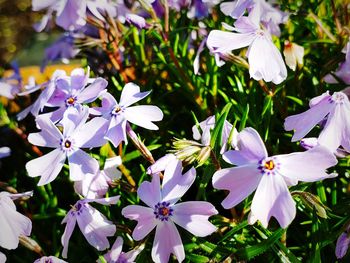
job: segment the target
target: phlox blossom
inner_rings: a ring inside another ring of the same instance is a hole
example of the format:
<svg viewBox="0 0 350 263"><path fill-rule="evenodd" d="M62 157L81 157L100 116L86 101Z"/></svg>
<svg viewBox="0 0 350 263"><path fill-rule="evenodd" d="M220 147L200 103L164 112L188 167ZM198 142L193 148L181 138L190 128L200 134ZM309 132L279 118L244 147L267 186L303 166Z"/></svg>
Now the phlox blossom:
<svg viewBox="0 0 350 263"><path fill-rule="evenodd" d="M29 142L35 145L44 147L55 148L49 153L30 161L25 165L29 176L34 177L41 176L38 185L44 185L53 181L57 177L68 157L70 178L74 181L78 181L83 179L86 173L96 174L99 168L98 162L88 154L79 148L86 148L99 147L106 143L103 137L105 131L101 128L104 123L95 118L86 123L88 116L88 109L85 107L79 111L73 107L66 111L61 122L63 129L63 133L58 129L50 119L42 115L37 117L36 121L41 131L37 133L31 133L28 137Z"/></svg>
<svg viewBox="0 0 350 263"><path fill-rule="evenodd" d="M67 214L65 218L63 219L62 224L66 224L65 230L61 238L61 242L63 246L62 257L67 258L69 240L77 222L82 233L85 237L89 244L96 248L97 250L102 251L110 247L109 242L107 238L114 235L116 231L116 226L97 210L88 204L91 202L95 202L100 204L107 205L116 204L119 199L119 195L114 197L97 199L87 199L79 200L72 208Z"/></svg>
<svg viewBox="0 0 350 263"><path fill-rule="evenodd" d="M252 128L246 128L238 134L238 150L234 151L229 151L224 154L224 160L232 164L238 165L236 167L223 169L216 172L213 177L213 184L214 188L222 190L228 190L230 193L222 202L223 207L227 209L234 207L255 191L248 220L251 225L258 219L266 228L271 217L275 217L279 223L281 227L285 228L291 223L296 214L296 210L295 203L288 189L288 186L297 184L299 180L307 182L312 182L331 177L324 170L335 165L337 161L333 154L327 148L320 146L305 152L298 152L289 154L277 155L269 157L265 147L257 131Z"/></svg>
<svg viewBox="0 0 350 263"><path fill-rule="evenodd" d="M151 182L143 182L140 186L137 192L139 197L148 207L136 205L129 205L122 210L123 216L130 219L139 221L132 234L134 240L141 240L155 228L156 230L152 251L152 260L158 263L165 263L169 261L170 254L174 254L179 262L183 261L185 257L184 248L178 231L175 225L176 224L184 228L194 235L202 237L212 234L217 228L208 221L209 216L217 214L216 209L210 203L202 201L190 201L177 204L177 202L188 190L195 180L196 169L192 168L182 175L182 165L180 160L168 158L166 162L164 159L165 169L162 184L160 184L160 179L157 174L153 175Z"/></svg>
<svg viewBox="0 0 350 263"><path fill-rule="evenodd" d="M94 79L89 78L89 68L86 75L83 68L77 68L72 71L70 76L62 76L58 77L55 81L56 87L53 94L48 101L46 106L53 107L59 107L52 112L45 114L50 117L53 122L56 122L60 120L66 110L73 107L79 109L81 108L83 103L89 103L95 101L106 89L108 82L102 78L98 78Z"/></svg>
<svg viewBox="0 0 350 263"><path fill-rule="evenodd" d="M227 32L218 30L214 30L209 33L207 41L207 46L213 54L222 54L224 55L234 50L249 46L247 54L249 65L249 72L252 79L259 80L263 79L268 82L272 81L273 83L278 84L285 80L287 76L287 70L282 57L279 51L273 43L269 32L260 28L259 21L259 8L255 8L249 17L240 17L235 23L235 27L226 26L226 28L237 32Z"/></svg>
<svg viewBox="0 0 350 263"><path fill-rule="evenodd" d="M287 117L285 120L284 126L287 131L296 130L291 141L296 141L301 139L313 129L318 123L323 122L326 117L324 126L318 138L318 143L325 146L335 153L339 146L342 146L346 151L350 152L350 103L347 95L342 92L335 92L331 95L328 91L321 95L312 99L309 104L310 105L310 109L302 113Z"/></svg>
<svg viewBox="0 0 350 263"><path fill-rule="evenodd" d="M341 234L338 238L337 240L335 252L337 259L339 259L343 258L346 254L348 250L350 244L350 240L349 225L346 230L343 232Z"/></svg>
<svg viewBox="0 0 350 263"><path fill-rule="evenodd" d="M147 129L154 130L158 130L158 127L152 122L162 120L163 114L161 110L157 106L147 105L129 106L135 103L149 95L151 92L140 92L140 87L133 83L129 83L124 86L122 91L119 104L110 93L104 93L102 101L102 107L92 109L91 113L95 115L103 115L95 119L106 119L108 127L105 137L107 139L116 147L123 141L127 144L126 127L128 122L129 122Z"/></svg>

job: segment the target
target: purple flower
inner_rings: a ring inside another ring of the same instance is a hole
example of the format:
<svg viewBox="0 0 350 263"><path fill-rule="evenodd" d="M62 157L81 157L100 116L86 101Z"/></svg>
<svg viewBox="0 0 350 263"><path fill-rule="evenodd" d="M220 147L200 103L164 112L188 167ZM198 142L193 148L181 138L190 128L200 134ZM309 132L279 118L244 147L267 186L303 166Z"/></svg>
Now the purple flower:
<svg viewBox="0 0 350 263"><path fill-rule="evenodd" d="M71 59L73 58L79 53L79 49L75 48L74 43L74 37L70 34L63 34L62 36L47 48L45 50L45 58L41 67L41 71L44 71L45 68L48 63L56 61L61 60L66 63L68 63L70 58Z"/></svg>
<svg viewBox="0 0 350 263"><path fill-rule="evenodd" d="M73 107L79 109L83 103L88 103L92 102L98 98L106 89L108 82L101 78L93 79L89 79L89 69L86 75L82 68L78 68L73 70L70 77L66 76L61 76L57 78L55 82L57 86L47 104L47 106L54 107L59 107L55 111L45 114L50 117L53 122L55 122L61 119L66 109Z"/></svg>
<svg viewBox="0 0 350 263"><path fill-rule="evenodd" d="M144 247L145 246L141 246L136 249L132 250L128 252L122 252L123 241L122 237L118 236L110 251L104 255L105 260L109 263L134 263L136 258L142 251ZM101 263L102 262L98 260L99 263Z"/></svg>
<svg viewBox="0 0 350 263"><path fill-rule="evenodd" d="M0 247L2 247L9 250L17 248L19 243L19 237L22 235L29 236L31 232L32 226L30 219L16 211L16 207L13 201L19 198L24 197L28 197L32 196L33 192L29 192L18 194L11 194L7 192L0 192L0 227L1 231L0 240ZM0 253L0 263L4 255Z"/></svg>
<svg viewBox="0 0 350 263"><path fill-rule="evenodd" d="M338 69L335 73L333 73L336 77L340 79L346 84L350 84L350 42L348 42L346 46L346 49L342 51L345 53L346 53L345 61L342 63L340 65ZM328 83L338 83L338 80L331 74L327 74L324 78L324 80Z"/></svg>
<svg viewBox="0 0 350 263"><path fill-rule="evenodd" d="M345 231L338 237L336 245L335 254L337 258L338 259L339 259L343 258L346 254L350 244L350 241L349 228Z"/></svg>
<svg viewBox="0 0 350 263"><path fill-rule="evenodd" d="M152 122L162 120L163 114L161 110L156 106L146 105L134 106L130 107L130 105L135 103L149 95L151 92L140 92L140 87L133 83L127 83L122 91L119 104L110 93L104 93L102 101L102 107L93 109L92 113L96 115L103 115L99 119L103 118L109 120L108 129L105 138L112 142L112 144L116 147L123 141L127 142L126 131L127 121L147 129L154 130L158 130L158 127Z"/></svg>
<svg viewBox="0 0 350 263"><path fill-rule="evenodd" d="M30 161L25 165L29 176L34 177L41 176L38 185L44 185L53 181L61 170L66 159L68 157L70 177L73 181L82 180L87 173L96 174L99 168L98 162L88 154L79 148L89 148L101 146L107 142L103 138L105 130L101 129L104 122L95 118L85 124L88 117L88 110L85 106L80 112L74 108L67 110L64 117L61 122L63 127L63 134L54 124L54 123L45 116L41 115L36 120L41 131L37 133L31 133L28 137L29 142L35 145L45 147L54 148L54 150L47 154Z"/></svg>
<svg viewBox="0 0 350 263"><path fill-rule="evenodd" d="M41 258L36 260L36 261L33 262L35 263L68 263L65 261L60 259L53 256L43 256L45 257L41 257Z"/></svg>
<svg viewBox="0 0 350 263"><path fill-rule="evenodd" d="M330 177L324 170L338 163L336 159L332 153L324 147L320 146L307 151L268 157L266 149L258 133L253 128L245 128L238 136L238 151L228 151L223 156L225 161L238 166L236 167L223 169L216 172L213 177L213 186L217 189L230 191L229 195L223 200L222 204L224 208L228 209L235 206L256 190L255 194L252 201L251 212L248 219L250 224L252 224L259 219L263 226L267 227L269 221L272 216L276 218L280 225L284 228L288 226L294 218L296 213L295 203L288 189L288 185L295 185L299 180L307 182L311 182L321 180Z"/></svg>
<svg viewBox="0 0 350 263"><path fill-rule="evenodd" d="M99 171L95 174L89 174L89 173L85 175L83 180L74 182L74 188L77 193L80 194L86 198L93 199L100 198L104 196L108 190L109 186L109 183L120 178L122 173L116 168L122 164L121 159L118 155L117 157L110 158L106 160L103 170Z"/></svg>
<svg viewBox="0 0 350 263"><path fill-rule="evenodd" d="M196 173L194 168L192 168L182 176L182 166L180 161L175 159L166 165L161 186L159 176L154 175L151 182L143 182L138 190L138 196L148 207L136 205L132 205L125 207L122 211L123 216L130 219L139 221L134 230L132 235L135 240L141 240L155 228L156 230L152 252L152 259L156 262L168 262L171 253L174 254L179 262L183 261L185 257L184 249L182 243L181 238L174 223L186 229L194 235L202 237L212 234L217 228L208 221L209 217L217 213L216 209L209 202L196 201L192 201L176 204L179 199L183 196L194 182Z"/></svg>
<svg viewBox="0 0 350 263"><path fill-rule="evenodd" d="M249 70L250 76L256 80L260 80L263 79L268 82L272 81L273 83L278 84L285 80L287 76L287 70L282 57L279 51L273 43L270 34L265 30L260 29L259 22L258 9L256 12L252 12L250 17L242 17L235 22L235 27L226 26L230 29L236 31L237 33L214 30L210 32L207 41L207 45L211 52L215 54L224 55L234 50L249 46L247 54L249 65Z"/></svg>
<svg viewBox="0 0 350 263"><path fill-rule="evenodd" d="M77 202L67 214L65 218L63 219L62 224L66 224L65 230L61 238L61 242L63 246L62 257L67 258L69 240L74 229L77 222L81 231L85 237L89 244L96 248L97 250L102 251L110 247L107 237L113 236L116 231L116 226L97 210L88 204L91 202L95 202L100 204L107 205L116 204L119 199L119 195L114 197L98 199L84 199Z"/></svg>
<svg viewBox="0 0 350 263"><path fill-rule="evenodd" d="M226 15L237 19L241 18L244 14L247 9L249 14L258 10L259 16L259 20L267 30L271 34L278 36L280 36L280 31L279 24L286 23L288 19L289 15L286 13L278 9L273 7L270 3L263 0L235 0L237 1L226 2L221 4L220 7L221 11Z"/></svg>
<svg viewBox="0 0 350 263"><path fill-rule="evenodd" d="M202 144L206 146L210 145L211 133L212 129L214 129L215 125L215 116L211 116L206 119L206 120L199 123L200 128L202 132L202 135L200 132L197 126L195 125L192 127L193 137L196 140L200 140ZM230 143L234 149L237 145L237 137L238 133L235 127L233 132L232 130L233 126L232 124L231 124L227 121L225 121L223 129L222 138L223 145L221 149L221 153L225 152L227 147L227 143ZM233 141L229 142L228 141L231 131L232 131L232 140Z"/></svg>
<svg viewBox="0 0 350 263"><path fill-rule="evenodd" d="M322 121L326 117L327 117L325 125L318 138L318 143L327 147L334 153L340 145L343 146L346 151L350 152L350 144L349 140L350 136L350 103L346 94L342 92L336 92L331 96L328 91L321 95L312 99L310 102L310 109L302 113L287 117L285 121L284 126L287 131L296 130L291 141L295 141L299 140L309 133L312 128Z"/></svg>

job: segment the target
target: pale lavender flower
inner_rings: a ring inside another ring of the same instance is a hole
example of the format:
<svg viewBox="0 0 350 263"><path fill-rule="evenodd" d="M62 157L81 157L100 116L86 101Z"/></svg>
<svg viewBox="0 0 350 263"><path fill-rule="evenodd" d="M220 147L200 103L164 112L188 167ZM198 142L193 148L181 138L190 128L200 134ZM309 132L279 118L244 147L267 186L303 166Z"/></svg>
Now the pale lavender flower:
<svg viewBox="0 0 350 263"><path fill-rule="evenodd" d="M32 196L33 192L32 191L19 194L11 194L7 192L0 192L0 227L1 231L0 240L0 247L2 247L9 250L17 248L19 243L19 238L21 235L25 236L29 236L31 232L32 228L32 224L30 219L16 211L16 207L13 201L19 198ZM4 256L3 254L2 257L0 252L0 263Z"/></svg>
<svg viewBox="0 0 350 263"><path fill-rule="evenodd" d="M149 95L151 92L140 92L140 87L133 83L127 83L122 91L119 104L110 93L104 93L102 101L102 107L93 109L91 113L95 115L103 115L97 119L103 118L108 120L109 124L105 138L112 142L112 144L116 147L123 141L127 144L126 129L127 122L129 122L147 129L154 130L158 130L158 127L152 122L162 120L163 114L161 110L156 106L147 105L131 106L130 105L135 103Z"/></svg>
<svg viewBox="0 0 350 263"><path fill-rule="evenodd" d="M69 60L73 58L78 54L80 50L75 47L74 44L74 37L70 34L63 34L62 36L47 48L45 50L45 57L41 67L41 71L45 71L44 70L46 66L49 62L54 62L60 60L66 64L70 61Z"/></svg>
<svg viewBox="0 0 350 263"><path fill-rule="evenodd" d="M342 63L341 63L337 71L331 74L327 74L324 78L324 80L328 83L338 83L338 81L333 75L333 74L338 78L342 80L345 84L350 84L350 42L348 42L345 49L342 52L346 54L345 61Z"/></svg>
<svg viewBox="0 0 350 263"><path fill-rule="evenodd" d="M341 146L347 151L350 152L350 103L346 94L342 92L336 92L331 96L328 91L321 95L312 99L310 102L310 109L302 113L287 117L285 120L284 126L287 131L296 130L291 141L295 141L299 140L309 133L311 129L321 122L327 117L325 125L318 138L318 143L325 146L334 152Z"/></svg>
<svg viewBox="0 0 350 263"><path fill-rule="evenodd" d="M136 258L142 251L144 247L145 246L139 246L139 247L128 252L122 252L123 241L122 237L118 236L110 251L104 255L104 259L109 263L134 263L136 259ZM98 260L99 263L102 263L100 262L102 261Z"/></svg>
<svg viewBox="0 0 350 263"><path fill-rule="evenodd" d="M88 116L88 109L85 107L79 111L74 108L67 110L64 117L61 122L63 127L63 133L56 127L52 121L45 116L41 115L36 120L38 126L40 127L41 131L37 133L31 133L28 137L29 142L35 145L44 147L55 148L49 153L30 161L25 165L29 176L34 177L41 176L38 185L44 185L53 181L57 176L61 170L67 157L69 164L69 171L71 180L76 181L82 180L87 173L96 174L99 168L98 162L88 154L79 148L89 148L101 146L107 142L103 138L105 130L101 128L105 123L100 119L95 118L86 123Z"/></svg>
<svg viewBox="0 0 350 263"><path fill-rule="evenodd" d="M262 23L265 28L273 35L280 36L280 31L279 24L283 24L287 22L289 15L285 12L273 7L268 1L262 0L237 0L229 2L225 2L220 5L221 10L225 15L233 17L234 19L238 19L243 16L246 10L247 10L249 14L255 9L259 9L259 22Z"/></svg>
<svg viewBox="0 0 350 263"><path fill-rule="evenodd" d="M314 137L310 137L308 138L304 138L300 141L300 145L305 149L308 150L319 145L318 138ZM350 153L341 148L339 148L333 153L339 158L343 158L350 155Z"/></svg>
<svg viewBox="0 0 350 263"><path fill-rule="evenodd" d="M69 240L77 222L82 233L85 237L89 244L97 249L97 250L102 251L110 247L109 240L106 238L114 235L116 231L116 226L97 210L88 204L91 202L95 202L103 205L107 205L116 204L121 196L115 196L115 197L96 199L87 199L79 200L72 208L67 214L65 218L63 219L62 224L66 224L65 230L61 238L61 242L63 246L62 257L67 258Z"/></svg>
<svg viewBox="0 0 350 263"><path fill-rule="evenodd" d="M256 7L249 17L242 17L235 22L235 27L225 26L228 28L237 32L237 33L214 30L210 32L207 41L207 45L211 52L215 54L224 55L231 52L233 50L249 46L247 54L249 65L249 70L250 76L256 80L260 80L263 79L268 82L272 81L273 83L278 84L285 80L287 76L287 70L282 57L279 51L273 43L270 34L265 30L260 29L259 20L259 9Z"/></svg>
<svg viewBox="0 0 350 263"><path fill-rule="evenodd" d="M151 182L143 182L138 189L138 196L148 207L136 205L129 205L122 210L122 214L127 218L139 221L134 230L132 235L135 240L141 240L155 228L156 230L152 251L152 259L156 262L168 262L170 254L174 254L179 262L183 261L185 257L184 248L178 231L175 225L176 224L184 228L196 236L204 237L209 235L216 231L216 227L209 222L207 218L218 213L211 203L200 201L192 201L176 204L179 199L186 193L194 181L196 172L194 168L192 168L182 176L182 162L175 159L165 166L164 177L161 186L159 176L153 174Z"/></svg>
<svg viewBox="0 0 350 263"><path fill-rule="evenodd" d="M238 136L238 146L239 150L226 152L223 156L225 161L238 166L236 167L223 169L216 172L213 177L213 186L217 189L230 191L229 195L223 200L222 204L224 208L228 209L237 205L256 190L255 194L252 201L251 210L248 220L250 224L254 224L257 219L266 228L271 217L275 217L283 229L292 222L296 214L295 203L288 189L288 186L297 184L299 180L307 182L312 182L331 177L324 170L335 165L337 161L333 154L326 148L322 146L317 147L305 152L298 152L290 154L279 155L268 157L266 149L257 131L252 128L245 128Z"/></svg>
<svg viewBox="0 0 350 263"><path fill-rule="evenodd" d="M215 5L219 3L221 1L215 0L193 0L191 4L189 12L187 14L188 17L191 18L196 18L201 19L208 16L212 11L212 9Z"/></svg>
<svg viewBox="0 0 350 263"><path fill-rule="evenodd" d="M343 258L346 254L348 250L350 243L350 237L349 228L347 228L346 231L345 231L338 237L336 245L335 254L337 258L338 259L339 259Z"/></svg>
<svg viewBox="0 0 350 263"><path fill-rule="evenodd" d="M193 137L196 140L200 140L202 144L206 146L210 145L211 133L215 126L215 117L214 115L209 117L205 120L199 123L200 128L201 132L199 130L196 124L192 127ZM222 147L220 152L223 153L227 148L227 144L229 143L234 149L237 145L237 139L238 133L235 127L233 132L232 130L233 126L232 124L231 124L227 121L226 120L223 127L222 138ZM231 142L228 142L228 140L231 132L233 133Z"/></svg>
<svg viewBox="0 0 350 263"><path fill-rule="evenodd" d="M65 261L53 256L45 256L38 259L33 262L36 263L69 263Z"/></svg>
<svg viewBox="0 0 350 263"><path fill-rule="evenodd" d="M303 65L304 49L303 47L295 43L289 42L290 41L285 41L284 49L283 53L285 58L286 63L288 66L288 67L294 71L296 70L298 64L299 68L300 67Z"/></svg>
<svg viewBox="0 0 350 263"><path fill-rule="evenodd" d="M80 109L83 103L89 103L95 101L102 93L106 92L106 88L108 84L108 82L102 78L90 79L89 76L89 69L86 75L82 68L77 68L72 71L71 76L61 76L55 79L56 87L54 91L46 105L52 107L59 107L55 111L45 114L50 117L53 122L59 121L62 117L65 111L69 108L76 107L74 108Z"/></svg>
<svg viewBox="0 0 350 263"><path fill-rule="evenodd" d="M10 156L11 152L11 149L8 147L0 147L0 159L3 158Z"/></svg>
<svg viewBox="0 0 350 263"><path fill-rule="evenodd" d="M77 193L85 197L90 199L101 198L107 193L109 186L114 180L118 180L121 176L121 172L117 168L122 162L120 156L115 156L117 157L110 158L106 160L103 170L99 171L95 174L89 174L89 173L85 175L83 180L74 182L74 188Z"/></svg>
<svg viewBox="0 0 350 263"><path fill-rule="evenodd" d="M157 160L156 162L147 168L147 174L152 175L158 174L166 169L166 166L170 164L172 161L177 160L176 156L173 154L166 154L166 155Z"/></svg>

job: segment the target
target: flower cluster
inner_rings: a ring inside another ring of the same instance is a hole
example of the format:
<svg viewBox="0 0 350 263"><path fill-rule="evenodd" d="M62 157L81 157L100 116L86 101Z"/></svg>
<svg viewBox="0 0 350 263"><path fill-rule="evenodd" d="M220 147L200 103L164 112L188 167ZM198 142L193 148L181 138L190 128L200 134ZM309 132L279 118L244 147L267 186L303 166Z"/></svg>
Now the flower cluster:
<svg viewBox="0 0 350 263"><path fill-rule="evenodd" d="M350 88L337 89L344 84L349 85L350 41L339 55L346 57L337 70L330 69L320 77L328 88L321 91L317 87L306 111L291 116L287 98L302 106L302 99L287 95L290 78L297 82L312 71L304 56L308 54L291 33L285 37L284 26L292 33L295 25L290 22L297 13L284 12L269 1L259 0L212 1L208 0L146 0L134 1L112 0L32 0L32 10L45 12L40 22L34 26L37 31L49 30L54 23L66 32L46 51L41 70L51 61L68 60L81 54L86 68L73 66L69 74L58 66L44 82L30 76L26 83L16 64L12 64L13 72L0 79L0 95L17 109L25 100L26 106L20 111L7 110L10 106L0 104L0 115L5 117L3 122L22 139L31 152L26 154L23 170L29 176L23 181L20 171L10 181L0 182L0 215L0 247L5 250L16 249L20 243L38 254L36 262L67 262L56 257L60 254L63 259L74 257L74 233L82 234L84 245L93 247L97 262L120 263L144 262L147 256L157 263L192 261L203 262L248 260L270 248L289 262L297 258L280 239L301 211L311 218L314 233L327 217L328 207L312 192L315 181L318 193L325 195L332 194L332 205L337 205L336 182L334 188L319 187L323 180L335 178L338 174L331 169L339 163L337 171L348 168L350 151ZM30 211L38 208L24 202L32 195L45 198L50 211L44 218L59 217L61 225L58 232L61 243L60 251L46 255L37 243L42 237L35 233L35 226L42 217L36 217ZM342 219L343 228L337 232L335 255L339 259L346 255L350 242L350 223ZM71 186L74 202L54 198L59 183ZM29 180L37 184L36 190L19 194L15 188ZM1 166L17 150L0 146ZM236 66L221 68L228 61L249 70L227 75ZM192 113L195 125L183 116L192 110L186 107L189 101L198 107ZM320 31L332 39L332 34L312 12ZM145 140L134 131L136 125L150 131L143 135L153 137ZM183 36L182 23L186 18L193 22ZM303 147L303 151L288 148L290 139ZM156 162L151 152L156 149L163 154ZM0 263L6 262L8 255L0 251ZM334 42L344 44L342 33ZM23 207L17 210L15 202L19 198ZM317 240L317 249L328 244ZM284 60L279 49L284 42ZM192 131L192 138L186 139L186 131ZM189 64L179 61L185 57L190 59ZM258 93L260 86L265 93L262 98ZM137 161L143 156L149 165ZM162 132L156 133L163 118ZM216 29L221 21L225 31ZM149 38L155 41L149 46L145 45ZM54 210L58 203L67 207ZM166 150L172 138L173 149ZM174 130L169 125L174 119L176 123ZM216 110L226 103L221 113ZM331 62L337 67L340 59ZM348 32L339 26L338 32ZM314 87L319 82L312 77ZM156 85L166 88L157 91ZM137 83L147 88L144 92ZM18 119L12 121L12 112ZM31 128L22 128L31 122ZM269 122L273 116L278 121ZM202 249L198 255L192 252ZM350 192L342 187L341 192ZM233 19L233 25L226 24ZM220 74L226 78L217 79ZM80 231L74 231L77 224Z"/></svg>

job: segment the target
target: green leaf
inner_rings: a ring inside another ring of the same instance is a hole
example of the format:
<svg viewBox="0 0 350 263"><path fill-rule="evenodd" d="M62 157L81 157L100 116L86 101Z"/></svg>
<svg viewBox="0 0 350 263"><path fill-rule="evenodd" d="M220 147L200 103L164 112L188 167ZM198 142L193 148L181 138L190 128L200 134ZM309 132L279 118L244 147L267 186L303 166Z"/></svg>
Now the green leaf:
<svg viewBox="0 0 350 263"><path fill-rule="evenodd" d="M269 249L271 248L271 246L279 240L285 231L284 229L280 229L276 231L268 238L269 239L264 240L260 243L259 244L248 247L241 249L238 250L236 254L237 255L242 259L246 260L250 260L255 257L265 252Z"/></svg>
<svg viewBox="0 0 350 263"><path fill-rule="evenodd" d="M246 122L248 118L249 110L249 104L247 104L246 107L245 111L243 113L239 129L239 131L243 130L246 126Z"/></svg>
<svg viewBox="0 0 350 263"><path fill-rule="evenodd" d="M221 113L219 117L216 122L214 129L211 135L211 138L210 145L213 150L217 145L217 141L220 140L219 143L220 146L222 146L222 134L225 121L232 106L231 102L230 104L229 102L224 108Z"/></svg>
<svg viewBox="0 0 350 263"><path fill-rule="evenodd" d="M195 254L191 253L192 254L187 253L186 256L186 258L190 260L190 262L199 263L204 263L209 262L209 258L205 256Z"/></svg>

